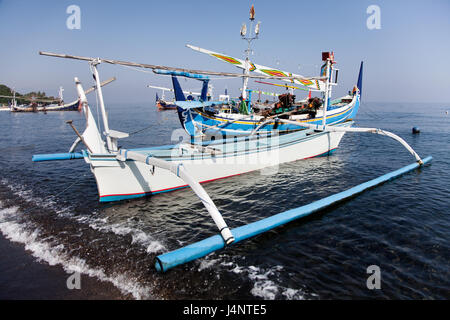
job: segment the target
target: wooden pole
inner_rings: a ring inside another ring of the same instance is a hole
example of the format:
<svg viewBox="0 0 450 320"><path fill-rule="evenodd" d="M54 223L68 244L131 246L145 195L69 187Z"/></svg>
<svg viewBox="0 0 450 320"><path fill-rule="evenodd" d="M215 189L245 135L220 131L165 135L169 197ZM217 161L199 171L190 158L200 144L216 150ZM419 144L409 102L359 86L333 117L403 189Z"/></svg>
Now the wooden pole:
<svg viewBox="0 0 450 320"><path fill-rule="evenodd" d="M67 120L66 123L70 125L76 134L83 143L86 146L90 153L92 153L92 151L85 141L81 134L78 131L73 124L73 120Z"/></svg>
<svg viewBox="0 0 450 320"><path fill-rule="evenodd" d="M294 77L267 76L261 75L250 75L233 73L221 72L198 70L188 69L173 67L140 63L108 59L87 57L53 53L40 51L39 54L42 55L55 57L64 58L87 61L91 62L96 61L112 64L122 65L132 67L145 68L155 70L165 70L178 71L198 74L207 75L223 76L234 77L245 77L259 79L299 80L324 80L326 77L310 77L306 78L298 76Z"/></svg>

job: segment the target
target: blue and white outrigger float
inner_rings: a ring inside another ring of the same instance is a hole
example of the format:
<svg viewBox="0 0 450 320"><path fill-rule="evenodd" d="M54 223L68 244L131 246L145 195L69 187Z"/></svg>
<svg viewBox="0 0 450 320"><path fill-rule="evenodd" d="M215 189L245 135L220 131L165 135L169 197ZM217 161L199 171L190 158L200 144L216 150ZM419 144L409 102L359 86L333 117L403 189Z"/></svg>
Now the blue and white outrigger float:
<svg viewBox="0 0 450 320"><path fill-rule="evenodd" d="M89 166L96 179L100 201L115 201L175 190L190 186L202 202L216 224L220 234L168 253L160 255L156 258L155 266L158 271L165 271L178 265L204 256L214 251L238 242L317 211L421 166L431 161L431 157L423 159L402 139L394 134L383 130L372 128L352 128L353 121L328 124L326 115L319 124L299 122L287 119L279 119L280 122L297 126L299 130L281 134L275 130L260 134L260 128L256 128L241 137L210 140L188 139L174 145L134 149L118 148L118 140L128 137L127 133L110 129L102 92L100 78L97 68L100 63L114 64L177 72L182 72L201 75L219 75L233 77L238 77L243 75L196 70L190 70L122 61L40 52L43 55L87 61L94 76L104 131L100 132L89 106L81 82L75 77L77 90L86 119L86 127L82 135L74 128L77 138L68 153L35 155L32 161L83 159ZM231 230L227 225L217 207L200 183L216 180L297 160L329 154L337 148L345 132L366 132L388 136L400 142L415 158L415 163L335 195L317 201L309 205L287 211L253 223ZM80 143L85 147L79 152L75 151ZM357 89L355 100L359 102L360 93Z"/></svg>

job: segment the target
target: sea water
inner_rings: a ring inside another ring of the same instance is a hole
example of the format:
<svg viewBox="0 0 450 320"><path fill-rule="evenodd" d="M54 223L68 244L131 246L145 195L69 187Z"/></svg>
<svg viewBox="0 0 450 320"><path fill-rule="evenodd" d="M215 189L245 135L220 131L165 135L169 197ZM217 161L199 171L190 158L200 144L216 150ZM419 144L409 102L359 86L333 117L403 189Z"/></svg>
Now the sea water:
<svg viewBox="0 0 450 320"><path fill-rule="evenodd" d="M446 115L447 104L362 103L355 126L381 128L401 135L422 157L433 155L432 164L403 176L326 210L161 274L154 270L154 256L216 234L217 229L209 215L193 192L188 189L121 202L100 204L94 178L84 160L37 163L30 161L33 154L66 152L77 137L65 121L70 119L81 132L86 121L79 112L19 113L1 112L0 117L0 298L191 299L450 299L450 234L450 116ZM209 183L204 186L232 228L318 200L414 162L414 158L396 141L372 134L346 133L334 155L283 164L271 176L255 172ZM135 134L119 142L123 147L132 148L172 144L172 133L181 127L175 111L158 112L149 102L135 105L108 105L111 128ZM380 289L368 289L369 266L378 266L380 271ZM76 273L80 275L81 289L67 290L67 279ZM416 125L422 132L413 136L411 131Z"/></svg>

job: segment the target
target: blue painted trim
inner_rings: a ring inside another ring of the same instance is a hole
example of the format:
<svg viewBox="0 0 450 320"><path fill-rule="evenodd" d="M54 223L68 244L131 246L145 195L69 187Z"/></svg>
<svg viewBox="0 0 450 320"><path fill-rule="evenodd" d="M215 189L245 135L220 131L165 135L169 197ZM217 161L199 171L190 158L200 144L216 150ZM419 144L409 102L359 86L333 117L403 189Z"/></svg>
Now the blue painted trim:
<svg viewBox="0 0 450 320"><path fill-rule="evenodd" d="M212 117L202 113L202 111L195 109L192 118L198 125L217 126L215 129L209 129L208 127L204 127L205 133L214 134L219 134L238 135L255 129L261 122L261 120L247 119L241 121L249 122L245 124L236 122L227 123L224 121L230 120L223 117L213 116ZM331 115L327 116L327 124L332 125L354 119L358 111L360 103L360 97L358 96L353 106L350 106L336 115ZM276 129L280 132L298 130L300 127L296 125L283 123L276 125ZM275 125L267 124L259 130L263 132L271 131L275 130ZM306 123L310 124L322 124L322 116ZM184 118L184 127L190 135L194 135L194 130L187 130L185 126L191 119ZM233 131L241 131L241 133L237 132L233 134Z"/></svg>
<svg viewBox="0 0 450 320"><path fill-rule="evenodd" d="M342 192L338 193L303 206L280 213L275 215L231 230L235 238L234 244L249 238L265 232L292 221L306 216L361 193L366 190L398 177L421 166L416 162L402 168L361 184ZM186 263L205 256L224 247L225 243L220 235L216 235L203 240L156 257L155 267L157 271L164 272L178 265ZM431 162L432 156L423 159L424 164Z"/></svg>
<svg viewBox="0 0 450 320"><path fill-rule="evenodd" d="M361 61L360 69L358 77L357 86L360 92L360 97L362 97L362 89L363 73L363 61Z"/></svg>
<svg viewBox="0 0 450 320"><path fill-rule="evenodd" d="M85 156L81 153L59 153L55 154L41 154L33 155L32 160L34 162L50 161L59 160L64 160L83 159L84 157Z"/></svg>
<svg viewBox="0 0 450 320"><path fill-rule="evenodd" d="M194 79L201 80L209 80L209 76L202 75L193 73L178 71L173 71L157 69L153 69L154 73L164 75L181 76Z"/></svg>

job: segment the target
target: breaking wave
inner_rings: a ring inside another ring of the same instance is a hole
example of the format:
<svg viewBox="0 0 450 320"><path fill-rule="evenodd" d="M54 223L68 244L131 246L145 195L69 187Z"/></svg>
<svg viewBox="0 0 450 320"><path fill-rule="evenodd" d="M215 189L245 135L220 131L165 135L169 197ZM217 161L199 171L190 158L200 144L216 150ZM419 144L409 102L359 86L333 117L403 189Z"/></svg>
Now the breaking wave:
<svg viewBox="0 0 450 320"><path fill-rule="evenodd" d="M23 217L18 207L3 207L3 203L0 200L0 231L6 239L18 243L23 244L26 250L30 252L38 261L47 263L52 266L59 265L68 273L78 272L103 281L112 283L117 288L125 295L129 294L136 299L147 299L152 298L150 294L150 288L141 285L137 282L133 281L133 277L129 275L120 273L108 275L102 268L96 268L91 266L82 258L75 256L71 256L68 254L64 244L60 244L52 237L41 239L40 229L31 223L20 221Z"/></svg>

